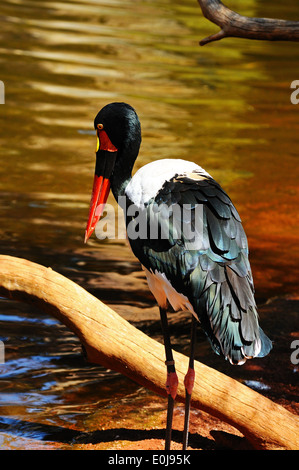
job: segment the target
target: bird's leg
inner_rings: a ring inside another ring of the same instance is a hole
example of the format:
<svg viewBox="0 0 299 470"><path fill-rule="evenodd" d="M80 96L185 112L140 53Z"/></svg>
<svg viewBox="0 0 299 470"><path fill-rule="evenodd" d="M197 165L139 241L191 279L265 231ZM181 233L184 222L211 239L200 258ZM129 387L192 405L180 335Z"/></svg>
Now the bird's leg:
<svg viewBox="0 0 299 470"><path fill-rule="evenodd" d="M190 412L191 396L194 384L195 375L194 366L194 353L196 337L196 327L197 321L194 315L192 315L191 338L190 346L190 350L189 367L186 375L184 379L185 391L185 418L184 422L183 443L183 450L186 450L188 445L189 420Z"/></svg>
<svg viewBox="0 0 299 470"><path fill-rule="evenodd" d="M173 414L174 404L177 392L178 382L177 374L176 374L171 345L168 325L167 314L166 309L160 308L160 312L163 335L164 339L164 343L166 359L165 363L167 367L167 374L166 389L168 396L167 419L166 429L165 446L165 450L170 450L172 427Z"/></svg>

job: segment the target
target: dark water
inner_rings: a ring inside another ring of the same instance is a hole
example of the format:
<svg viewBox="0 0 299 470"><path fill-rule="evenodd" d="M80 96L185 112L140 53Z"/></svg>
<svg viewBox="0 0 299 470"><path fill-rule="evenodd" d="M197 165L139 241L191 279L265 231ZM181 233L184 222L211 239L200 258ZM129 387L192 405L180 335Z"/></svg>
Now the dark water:
<svg viewBox="0 0 299 470"><path fill-rule="evenodd" d="M1 132L0 253L26 258L52 268L74 280L159 340L160 333L156 307L143 279L139 265L123 241L111 240L100 242L93 237L87 246L83 244L94 166L95 138L92 129L93 117L102 106L111 101L126 101L135 107L142 121L143 141L137 168L157 158L178 157L196 161L217 179L232 197L242 217L249 241L252 266L263 325L276 344L273 354L255 367L231 368L211 353L199 333L198 358L246 382L277 401L283 401L292 408L297 401L298 369L290 360L291 342L298 337L298 287L299 241L298 196L299 107L290 103L291 81L299 79L298 44L227 40L200 48L197 41L216 30L214 26L203 19L196 1L82 0L73 1L1 0L0 79L5 83L5 105L0 106ZM87 433L105 427L112 415L116 425L126 414L137 420L143 403L150 412L141 418L149 420L156 398L118 374L84 363L78 339L59 322L28 306L0 299L1 338L5 345L5 364L0 365L0 446L6 449L41 448L81 448L78 442ZM274 6L272 1L242 1L242 14L298 19L297 2L290 0ZM175 339L175 348L187 351L189 325L180 327L181 336ZM232 1L230 7L240 10L240 2ZM265 306L267 300L279 297Z"/></svg>

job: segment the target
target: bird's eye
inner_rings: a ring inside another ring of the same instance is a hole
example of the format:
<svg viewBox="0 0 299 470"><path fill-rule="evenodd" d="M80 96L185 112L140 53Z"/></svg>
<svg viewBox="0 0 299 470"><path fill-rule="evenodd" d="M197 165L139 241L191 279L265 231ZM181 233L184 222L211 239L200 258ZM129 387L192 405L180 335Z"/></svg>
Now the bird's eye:
<svg viewBox="0 0 299 470"><path fill-rule="evenodd" d="M97 128L98 130L102 130L104 126L102 125L104 124L97 124Z"/></svg>

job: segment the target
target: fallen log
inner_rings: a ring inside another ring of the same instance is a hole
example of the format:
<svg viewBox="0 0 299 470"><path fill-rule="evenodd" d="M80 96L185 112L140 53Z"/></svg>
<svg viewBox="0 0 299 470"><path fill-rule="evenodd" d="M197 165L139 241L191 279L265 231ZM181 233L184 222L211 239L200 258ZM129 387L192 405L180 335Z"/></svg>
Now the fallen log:
<svg viewBox="0 0 299 470"><path fill-rule="evenodd" d="M86 352L88 361L119 372L145 387L150 389L161 395L165 395L165 381L166 377L163 345L152 339L134 327L110 308L78 285L53 270L20 258L0 255L0 295L13 299L33 304L42 310L54 316L71 329L79 338ZM235 380L219 372L196 361L195 366L196 378L192 398L192 406L201 409L239 429L256 449L299 449L299 419L284 408ZM183 379L188 366L188 358L174 351L174 358L179 379L178 400L184 401L184 388Z"/></svg>

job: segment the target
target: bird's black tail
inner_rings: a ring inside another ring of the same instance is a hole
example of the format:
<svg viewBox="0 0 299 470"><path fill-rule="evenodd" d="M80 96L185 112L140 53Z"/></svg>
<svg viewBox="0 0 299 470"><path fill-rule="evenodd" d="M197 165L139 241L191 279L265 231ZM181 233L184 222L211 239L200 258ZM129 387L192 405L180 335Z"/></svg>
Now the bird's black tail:
<svg viewBox="0 0 299 470"><path fill-rule="evenodd" d="M224 281L210 284L195 301L195 310L212 346L216 353L221 354L233 364L243 364L248 359L255 357L264 357L269 353L272 347L272 343L260 327L258 321L258 315L251 286L248 277L243 278L232 272Z"/></svg>
<svg viewBox="0 0 299 470"><path fill-rule="evenodd" d="M257 357L264 357L267 355L268 355L272 348L272 342L266 335L260 327L259 330L259 331L261 343L261 349Z"/></svg>

